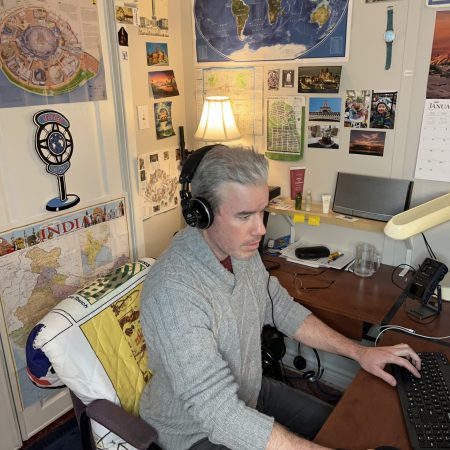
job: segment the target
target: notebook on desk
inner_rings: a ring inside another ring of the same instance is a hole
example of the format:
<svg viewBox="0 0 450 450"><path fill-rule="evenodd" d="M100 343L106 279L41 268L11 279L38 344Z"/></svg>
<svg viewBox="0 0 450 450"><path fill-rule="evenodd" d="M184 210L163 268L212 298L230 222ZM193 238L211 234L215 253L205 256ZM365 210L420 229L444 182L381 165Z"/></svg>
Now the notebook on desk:
<svg viewBox="0 0 450 450"><path fill-rule="evenodd" d="M295 251L297 248L309 246L318 245L310 242L300 241L296 241L280 251L281 255L285 257L288 261L311 267L317 268L321 267L326 268L343 269L354 260L354 254L348 251L331 247L328 246L331 255L338 252L339 256L335 259L330 258L329 256L313 259L301 259L295 256Z"/></svg>

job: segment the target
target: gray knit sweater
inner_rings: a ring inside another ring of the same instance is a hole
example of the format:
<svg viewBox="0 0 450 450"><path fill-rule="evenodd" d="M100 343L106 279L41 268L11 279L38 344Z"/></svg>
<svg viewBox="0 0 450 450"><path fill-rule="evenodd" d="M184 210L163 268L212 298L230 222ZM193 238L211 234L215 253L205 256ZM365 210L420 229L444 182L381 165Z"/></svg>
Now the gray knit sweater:
<svg viewBox="0 0 450 450"><path fill-rule="evenodd" d="M272 324L272 306L267 290L268 274L258 254L247 261L232 259L234 275L226 270L214 255L198 230L193 228L186 228L178 233L167 250L154 264L145 281L141 299L141 319L149 355L149 363L154 375L141 396L140 415L159 431L159 443L164 450L188 449L192 444L205 437L214 443L241 450L261 450L266 447L273 425L273 419L258 412L255 408L260 390L262 377L260 336L263 324ZM288 336L292 336L310 312L293 301L285 289L280 286L276 278L270 277L269 288L274 306L275 325Z"/></svg>

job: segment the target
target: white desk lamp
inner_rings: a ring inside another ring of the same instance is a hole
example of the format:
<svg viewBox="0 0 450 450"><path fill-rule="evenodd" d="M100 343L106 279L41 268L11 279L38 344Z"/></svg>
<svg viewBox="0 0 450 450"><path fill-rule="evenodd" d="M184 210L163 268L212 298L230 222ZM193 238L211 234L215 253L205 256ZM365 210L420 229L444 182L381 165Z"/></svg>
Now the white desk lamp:
<svg viewBox="0 0 450 450"><path fill-rule="evenodd" d="M440 224L450 221L450 193L449 193L398 214L390 219L384 229L384 233L393 239L404 240ZM443 300L450 300L450 273L441 281L442 297Z"/></svg>
<svg viewBox="0 0 450 450"><path fill-rule="evenodd" d="M223 96L212 96L205 98L201 118L196 132L194 136L196 139L209 142L222 142L240 139L241 135L235 121L233 114L229 97Z"/></svg>

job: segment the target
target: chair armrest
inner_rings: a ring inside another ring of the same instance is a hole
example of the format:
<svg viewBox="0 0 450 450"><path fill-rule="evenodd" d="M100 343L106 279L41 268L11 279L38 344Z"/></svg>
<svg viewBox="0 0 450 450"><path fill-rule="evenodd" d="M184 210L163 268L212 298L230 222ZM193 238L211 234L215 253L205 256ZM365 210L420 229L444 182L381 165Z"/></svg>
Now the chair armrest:
<svg viewBox="0 0 450 450"><path fill-rule="evenodd" d="M107 428L130 444L140 450L147 450L157 439L157 431L148 423L139 417L137 417L126 411L121 407L105 399L97 399L86 406L86 412L87 416ZM155 446L151 448L159 448Z"/></svg>

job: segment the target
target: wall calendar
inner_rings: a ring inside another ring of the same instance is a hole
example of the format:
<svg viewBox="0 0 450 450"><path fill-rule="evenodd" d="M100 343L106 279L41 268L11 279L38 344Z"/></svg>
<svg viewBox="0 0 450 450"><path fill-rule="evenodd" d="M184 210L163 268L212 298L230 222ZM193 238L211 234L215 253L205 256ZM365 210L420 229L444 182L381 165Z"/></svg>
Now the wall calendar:
<svg viewBox="0 0 450 450"><path fill-rule="evenodd" d="M418 151L415 174L415 178L421 179L450 182L450 99L444 99L439 100L427 99L425 105Z"/></svg>

